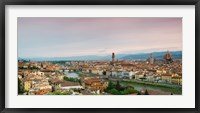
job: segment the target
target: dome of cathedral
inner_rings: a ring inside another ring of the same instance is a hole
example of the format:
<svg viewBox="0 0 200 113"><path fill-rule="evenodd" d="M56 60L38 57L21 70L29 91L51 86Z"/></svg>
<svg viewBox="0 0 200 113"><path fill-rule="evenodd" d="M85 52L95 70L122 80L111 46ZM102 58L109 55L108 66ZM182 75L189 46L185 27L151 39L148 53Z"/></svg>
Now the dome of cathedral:
<svg viewBox="0 0 200 113"><path fill-rule="evenodd" d="M172 63L173 62L173 58L169 51L166 51L168 52L164 55L163 60L167 63Z"/></svg>
<svg viewBox="0 0 200 113"><path fill-rule="evenodd" d="M174 59L173 58L169 51L166 51L168 52L164 55L163 59L168 60L172 59L170 60Z"/></svg>

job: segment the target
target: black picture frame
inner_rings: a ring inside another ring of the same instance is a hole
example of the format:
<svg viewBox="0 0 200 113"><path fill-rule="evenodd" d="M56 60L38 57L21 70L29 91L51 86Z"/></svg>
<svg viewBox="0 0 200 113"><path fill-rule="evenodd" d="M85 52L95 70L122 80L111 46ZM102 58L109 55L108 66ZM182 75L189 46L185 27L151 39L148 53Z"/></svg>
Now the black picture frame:
<svg viewBox="0 0 200 113"><path fill-rule="evenodd" d="M112 113L110 112L117 113L161 113L159 112L168 113L168 112L175 113L199 113L200 111L200 104L199 106L200 98L199 99L200 91L200 86L199 82L200 80L198 66L199 68L199 56L200 40L199 42L200 34L200 0L114 0L110 1L106 0L1 0L1 4L0 5L1 9L0 14L1 19L0 24L1 25L0 30L0 34L1 38L0 39L0 53L1 51L0 58L0 62L1 66L0 71L0 111L3 113L30 113L34 112L41 113L65 113L63 112L70 113L94 113L92 112L101 113ZM6 59L5 52L5 8L6 5L195 5L195 108L5 108L5 96L6 98L5 91L5 61Z"/></svg>

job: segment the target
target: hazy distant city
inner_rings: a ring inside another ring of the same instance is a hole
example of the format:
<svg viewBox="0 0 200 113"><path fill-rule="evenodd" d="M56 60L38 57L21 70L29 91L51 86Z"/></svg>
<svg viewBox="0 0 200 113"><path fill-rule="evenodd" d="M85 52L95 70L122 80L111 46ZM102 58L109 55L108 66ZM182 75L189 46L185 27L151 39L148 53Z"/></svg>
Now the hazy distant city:
<svg viewBox="0 0 200 113"><path fill-rule="evenodd" d="M20 17L18 20L18 95L182 95L182 33L181 29L182 18L51 18L49 17L45 18Z"/></svg>

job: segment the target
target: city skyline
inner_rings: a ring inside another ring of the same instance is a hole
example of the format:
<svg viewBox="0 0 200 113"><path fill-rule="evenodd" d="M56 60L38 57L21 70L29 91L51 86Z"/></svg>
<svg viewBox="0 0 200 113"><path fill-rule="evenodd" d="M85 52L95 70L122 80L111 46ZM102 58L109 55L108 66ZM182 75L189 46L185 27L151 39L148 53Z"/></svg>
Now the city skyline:
<svg viewBox="0 0 200 113"><path fill-rule="evenodd" d="M120 54L127 54L142 53L162 51L182 51L182 18L69 18L35 17L18 17L18 57L68 57L73 56L96 55L108 55L114 52Z"/></svg>

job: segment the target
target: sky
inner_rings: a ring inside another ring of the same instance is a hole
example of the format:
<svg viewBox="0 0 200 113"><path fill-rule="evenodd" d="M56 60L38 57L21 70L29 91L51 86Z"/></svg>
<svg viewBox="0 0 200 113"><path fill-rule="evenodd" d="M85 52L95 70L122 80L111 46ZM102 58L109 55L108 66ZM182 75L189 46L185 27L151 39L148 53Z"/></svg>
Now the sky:
<svg viewBox="0 0 200 113"><path fill-rule="evenodd" d="M116 17L110 18L101 18L97 17L93 18L89 17L52 17L18 17L17 21L18 27L18 57L58 57L80 56L89 55L110 55L113 51L116 54L126 54L143 53L163 51L178 51L182 50L182 18L137 18L133 17L125 18L120 18Z"/></svg>

